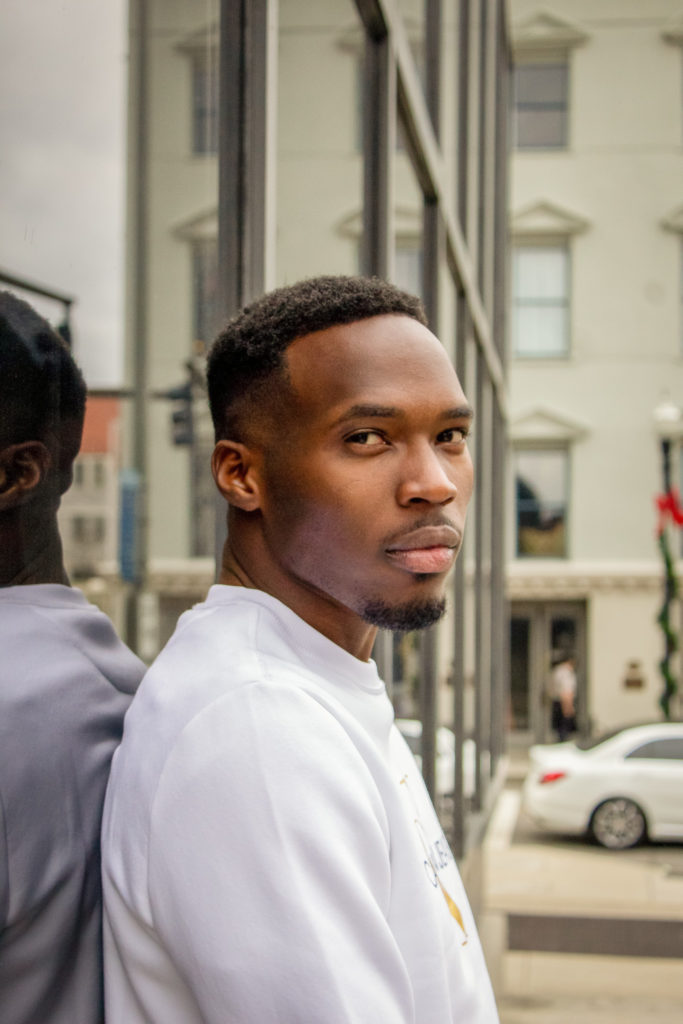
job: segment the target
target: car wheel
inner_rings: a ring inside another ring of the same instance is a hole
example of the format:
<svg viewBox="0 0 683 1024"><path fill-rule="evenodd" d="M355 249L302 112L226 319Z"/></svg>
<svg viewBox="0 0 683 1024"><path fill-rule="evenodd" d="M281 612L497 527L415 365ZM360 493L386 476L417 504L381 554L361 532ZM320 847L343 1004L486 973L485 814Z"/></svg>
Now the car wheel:
<svg viewBox="0 0 683 1024"><path fill-rule="evenodd" d="M599 844L609 849L626 849L634 846L643 840L646 834L646 823L644 814L636 803L626 798L613 798L603 802L594 810L589 827L590 833Z"/></svg>

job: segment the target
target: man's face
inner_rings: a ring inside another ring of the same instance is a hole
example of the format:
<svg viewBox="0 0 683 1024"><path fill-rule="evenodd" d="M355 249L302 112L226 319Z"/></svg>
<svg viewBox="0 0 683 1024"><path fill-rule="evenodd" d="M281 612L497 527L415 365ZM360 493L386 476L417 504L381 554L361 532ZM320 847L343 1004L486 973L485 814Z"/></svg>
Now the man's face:
<svg viewBox="0 0 683 1024"><path fill-rule="evenodd" d="M272 422L263 453L262 526L270 554L293 587L317 594L321 601L343 606L370 623L397 630L426 626L442 615L444 583L460 545L474 476L466 439L472 414L455 373L439 341L426 328L408 316L380 316L308 335L289 346L286 359L294 397L282 421Z"/></svg>

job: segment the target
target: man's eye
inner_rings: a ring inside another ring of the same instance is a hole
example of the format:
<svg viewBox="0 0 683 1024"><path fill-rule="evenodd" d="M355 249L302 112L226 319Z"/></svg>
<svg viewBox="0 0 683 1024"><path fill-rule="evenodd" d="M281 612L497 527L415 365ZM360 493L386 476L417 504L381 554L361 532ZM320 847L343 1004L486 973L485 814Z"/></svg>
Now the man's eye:
<svg viewBox="0 0 683 1024"><path fill-rule="evenodd" d="M363 431L359 431L351 435L346 438L347 442L358 444L364 446L372 446L385 443L382 435L375 431L367 430Z"/></svg>
<svg viewBox="0 0 683 1024"><path fill-rule="evenodd" d="M441 432L438 436L437 440L441 443L462 444L467 440L469 433L468 427L455 427Z"/></svg>

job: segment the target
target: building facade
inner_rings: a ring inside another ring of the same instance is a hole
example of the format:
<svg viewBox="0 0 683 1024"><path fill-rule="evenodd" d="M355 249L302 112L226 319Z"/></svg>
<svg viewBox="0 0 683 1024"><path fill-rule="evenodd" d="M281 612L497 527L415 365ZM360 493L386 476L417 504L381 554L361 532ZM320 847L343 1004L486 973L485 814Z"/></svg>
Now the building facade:
<svg viewBox="0 0 683 1024"><path fill-rule="evenodd" d="M466 544L456 569L448 620L422 637L381 637L375 653L402 715L422 719L422 764L429 787L434 788L436 725L452 726L459 750L469 738L474 777L465 794L462 761L456 757L454 798L444 810L453 844L461 859L478 844L480 824L495 792L506 718L505 613L504 603L505 281L507 84L509 61L505 5L497 0L318 0L255 0L250 2L135 0L130 5L130 83L127 296L128 377L135 396L130 404L128 464L140 480L136 581L138 648L150 656L169 634L181 609L202 597L213 579L214 553L223 538L225 510L217 508L208 466L212 442L201 378L204 353L222 319L270 287L323 273L376 273L421 294L432 325L454 362L478 417L473 449L477 481Z"/></svg>
<svg viewBox="0 0 683 1024"><path fill-rule="evenodd" d="M566 650L577 656L579 725L592 731L660 716L662 633L655 620L662 604L664 569L657 550L655 497L664 487L653 414L662 400L683 403L683 7L678 0L549 0L541 6L531 0L509 0L514 66L510 231L512 241L510 391L510 425L515 510L509 528L508 590L511 603L511 689L512 725L535 740L549 737L546 682L553 660Z"/></svg>

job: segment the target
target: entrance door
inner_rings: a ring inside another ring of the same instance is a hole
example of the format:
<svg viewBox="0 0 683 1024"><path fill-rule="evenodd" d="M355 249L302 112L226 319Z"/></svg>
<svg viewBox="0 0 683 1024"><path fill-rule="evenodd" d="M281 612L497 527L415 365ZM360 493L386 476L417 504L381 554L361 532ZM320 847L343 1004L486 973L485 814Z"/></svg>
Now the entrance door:
<svg viewBox="0 0 683 1024"><path fill-rule="evenodd" d="M548 677L553 665L560 655L572 655L576 660L577 684L577 717L579 730L584 730L588 723L586 692L587 687L586 676L585 602L512 602L510 622L510 689L512 729L518 733L527 734L530 742L549 742L554 738L550 726L550 709L546 694Z"/></svg>

